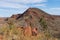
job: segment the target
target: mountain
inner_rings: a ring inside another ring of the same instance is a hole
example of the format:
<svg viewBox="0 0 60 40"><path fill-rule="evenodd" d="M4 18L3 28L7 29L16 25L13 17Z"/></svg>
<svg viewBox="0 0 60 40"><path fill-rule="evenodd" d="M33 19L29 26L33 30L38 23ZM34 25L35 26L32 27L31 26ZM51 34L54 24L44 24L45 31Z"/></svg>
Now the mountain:
<svg viewBox="0 0 60 40"><path fill-rule="evenodd" d="M60 24L60 16L55 15L51 15L47 13L40 9L36 8L31 8L27 9L23 14L12 15L11 18L14 18L19 21L16 23L20 25L18 26L23 26L23 27L27 25L28 26L34 27L38 28L38 32L39 31L43 30L43 28L40 22L41 18L44 22L45 20L45 24L43 23L45 25L47 25L47 27L51 34L54 36L56 35L56 37L60 37L60 26L59 28Z"/></svg>
<svg viewBox="0 0 60 40"><path fill-rule="evenodd" d="M47 13L40 9L36 8L31 8L27 9L23 14L18 14L12 15L12 16L5 19L3 19L6 23L7 24L13 24L17 27L22 27L23 28L27 27L27 31L28 29L29 31L31 27L32 31L35 27L37 29L35 30L39 33L36 34L43 32L48 32L51 36L58 38L60 38L60 16L56 15L51 15ZM29 33L27 32L28 35L30 33L30 30ZM1 18L0 17L0 19L1 19ZM47 31L47 30L48 30L49 31Z"/></svg>

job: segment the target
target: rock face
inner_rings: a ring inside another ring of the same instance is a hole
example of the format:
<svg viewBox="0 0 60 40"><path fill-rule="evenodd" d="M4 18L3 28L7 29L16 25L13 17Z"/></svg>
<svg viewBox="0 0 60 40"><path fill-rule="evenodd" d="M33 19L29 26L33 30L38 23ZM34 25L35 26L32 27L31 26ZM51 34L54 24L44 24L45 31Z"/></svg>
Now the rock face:
<svg viewBox="0 0 60 40"><path fill-rule="evenodd" d="M33 28L32 31L32 36L37 36L38 34L37 28Z"/></svg>
<svg viewBox="0 0 60 40"><path fill-rule="evenodd" d="M36 35L40 32L43 32L43 30L47 29L47 31L48 29L52 36L53 35L55 37L59 37L60 39L60 26L59 28L60 24L60 16L55 15L51 15L45 12L40 9L36 8L30 8L26 10L23 14L19 14L13 15L12 16L8 18L7 23L9 19L10 21L11 18L15 19L11 21L15 23L13 24L16 24L18 26L23 27L25 31L24 30L25 35L30 35L28 36L32 35ZM26 25L27 23L27 27Z"/></svg>
<svg viewBox="0 0 60 40"><path fill-rule="evenodd" d="M23 32L25 36L37 36L38 33L37 28L33 28L33 29L29 26L30 27L26 26L28 27L21 28L25 31Z"/></svg>
<svg viewBox="0 0 60 40"><path fill-rule="evenodd" d="M25 27L24 30L24 35L27 36L31 36L32 34L32 32L31 27Z"/></svg>
<svg viewBox="0 0 60 40"><path fill-rule="evenodd" d="M3 40L3 36L1 34L0 36L0 40Z"/></svg>

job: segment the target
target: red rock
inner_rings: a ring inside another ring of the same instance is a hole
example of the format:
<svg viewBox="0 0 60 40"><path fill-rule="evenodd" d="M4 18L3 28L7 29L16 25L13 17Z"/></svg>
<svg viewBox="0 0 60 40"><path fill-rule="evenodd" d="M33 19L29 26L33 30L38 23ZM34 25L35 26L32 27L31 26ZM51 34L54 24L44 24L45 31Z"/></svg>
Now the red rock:
<svg viewBox="0 0 60 40"><path fill-rule="evenodd" d="M32 31L32 36L37 36L38 32L37 33L37 28L33 28Z"/></svg>
<svg viewBox="0 0 60 40"><path fill-rule="evenodd" d="M31 36L32 34L31 27L29 26L30 27L25 27L24 30L24 35L27 36Z"/></svg>
<svg viewBox="0 0 60 40"><path fill-rule="evenodd" d="M3 40L3 36L1 34L0 36L0 40Z"/></svg>

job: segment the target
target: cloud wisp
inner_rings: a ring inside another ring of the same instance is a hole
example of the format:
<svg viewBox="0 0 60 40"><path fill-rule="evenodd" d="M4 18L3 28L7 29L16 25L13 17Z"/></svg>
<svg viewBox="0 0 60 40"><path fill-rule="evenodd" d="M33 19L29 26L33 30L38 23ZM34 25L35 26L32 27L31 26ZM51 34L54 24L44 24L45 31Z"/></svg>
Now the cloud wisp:
<svg viewBox="0 0 60 40"><path fill-rule="evenodd" d="M0 12L3 13L11 13L9 14L8 15L16 13L22 13L27 9L30 7L36 7L40 8L51 14L59 15L60 13L60 8L55 7L57 8L54 7L54 8L49 7L51 8L47 8L47 6L46 2L48 2L48 0L0 0ZM41 7L42 7L43 8L41 8ZM45 8L45 9L44 10L44 8Z"/></svg>
<svg viewBox="0 0 60 40"><path fill-rule="evenodd" d="M33 7L34 6L39 6L37 5L41 6L45 6L46 5L41 2L46 2L46 0L32 0L34 1L30 0L0 0L0 7L4 7L17 8L26 8L30 7L31 6L30 4L32 4ZM37 4L35 4L36 2ZM15 2L15 3L14 4L14 2ZM19 3L19 4L18 5L18 3ZM38 3L39 3L40 4L38 4ZM27 4L28 4L28 5L27 6ZM30 6L29 6L29 5L30 5Z"/></svg>
<svg viewBox="0 0 60 40"><path fill-rule="evenodd" d="M50 8L46 9L47 12L53 15L60 15L60 8L56 7L54 8Z"/></svg>
<svg viewBox="0 0 60 40"><path fill-rule="evenodd" d="M30 3L28 4L33 3L39 3L46 2L46 0L1 0L4 1L10 2L21 3L27 4Z"/></svg>

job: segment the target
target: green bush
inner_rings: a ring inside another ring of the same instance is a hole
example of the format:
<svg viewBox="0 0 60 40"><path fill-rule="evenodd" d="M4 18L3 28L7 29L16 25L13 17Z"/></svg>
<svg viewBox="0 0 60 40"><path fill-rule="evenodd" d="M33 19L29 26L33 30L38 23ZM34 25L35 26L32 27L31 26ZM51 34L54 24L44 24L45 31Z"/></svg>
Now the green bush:
<svg viewBox="0 0 60 40"><path fill-rule="evenodd" d="M40 24L43 28L43 30L47 30L48 26L47 28L47 24L43 17L41 17L39 23L40 21Z"/></svg>

